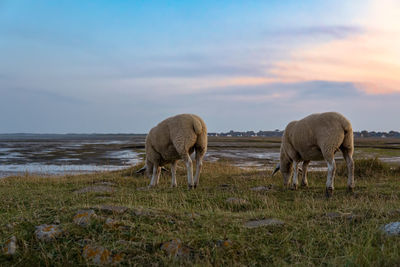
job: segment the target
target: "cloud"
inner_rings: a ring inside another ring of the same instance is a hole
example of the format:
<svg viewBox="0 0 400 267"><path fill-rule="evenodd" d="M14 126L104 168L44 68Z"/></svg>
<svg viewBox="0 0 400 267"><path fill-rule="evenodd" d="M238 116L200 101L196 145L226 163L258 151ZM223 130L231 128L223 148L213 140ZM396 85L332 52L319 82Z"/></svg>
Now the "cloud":
<svg viewBox="0 0 400 267"><path fill-rule="evenodd" d="M324 101L328 99L328 101L339 100L346 98L356 98L361 97L366 94L362 92L353 84L344 82L314 81L309 81L305 82L281 83L272 83L249 86L232 86L219 93L215 91L210 91L207 95L213 96L223 102L232 101L239 103L267 103L279 101L279 103L286 103L299 102L302 98L305 101Z"/></svg>
<svg viewBox="0 0 400 267"><path fill-rule="evenodd" d="M288 59L275 62L274 67L269 71L280 80L293 82L317 80L323 80L339 82L349 82L354 84L360 89L371 94L380 94L400 92L400 18L393 10L400 10L400 4L393 1L380 1L378 8L375 2L370 3L370 11L368 19L364 23L365 30L349 29L345 38L337 39L315 44L310 44L296 48L292 50ZM313 30L301 31L301 33L312 32L329 32L318 28Z"/></svg>
<svg viewBox="0 0 400 267"><path fill-rule="evenodd" d="M357 34L360 34L364 32L364 28L359 26L347 25L322 25L318 26L309 26L297 27L285 28L274 30L266 31L267 35L271 36L291 38L308 37L313 37L311 38L320 37L331 37L336 39L340 39Z"/></svg>
<svg viewBox="0 0 400 267"><path fill-rule="evenodd" d="M160 98L156 98L151 101L153 107L158 107L154 111L154 122L168 115L186 112L198 113L203 117L209 126L209 131L251 130L283 129L289 121L296 120L313 113L331 111L336 111L342 113L351 120L356 130L397 130L394 125L399 125L400 117L396 116L400 99L400 93L395 93L388 95L372 95L358 89L354 84L341 82L316 81L294 83L277 83L249 86L232 86L222 91L210 91L197 94L166 95Z"/></svg>
<svg viewBox="0 0 400 267"><path fill-rule="evenodd" d="M259 68L261 67L250 64L246 65L234 64L223 64L216 62L210 61L206 63L188 62L177 62L172 60L169 62L154 62L147 64L144 62L139 66L133 66L130 68L125 68L121 74L122 77L127 78L193 78L216 77L220 76L224 77L245 75L246 76L262 76L266 73Z"/></svg>
<svg viewBox="0 0 400 267"><path fill-rule="evenodd" d="M23 103L26 101L31 102L32 105L35 105L39 103L46 102L65 104L82 105L88 104L88 102L76 97L61 94L45 90L36 90L21 88L4 88L0 87L0 93L2 96L4 103L10 101L10 103L14 103L16 105Z"/></svg>

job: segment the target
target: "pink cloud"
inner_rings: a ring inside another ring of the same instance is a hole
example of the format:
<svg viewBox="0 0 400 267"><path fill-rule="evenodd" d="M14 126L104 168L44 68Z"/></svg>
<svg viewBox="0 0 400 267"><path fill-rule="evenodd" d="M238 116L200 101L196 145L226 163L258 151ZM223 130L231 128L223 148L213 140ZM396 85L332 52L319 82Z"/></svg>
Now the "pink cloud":
<svg viewBox="0 0 400 267"><path fill-rule="evenodd" d="M288 81L296 82L305 81L320 80L340 82L351 82L355 84L357 88L369 94L384 94L396 92L400 92L400 16L396 15L396 10L400 10L400 4L394 1L386 0L379 2L378 6L376 2L370 2L370 11L367 17L362 22L366 30L343 39L331 41L320 44L312 44L305 47L299 47L292 51L288 60L276 62L271 72L274 75L283 82Z"/></svg>

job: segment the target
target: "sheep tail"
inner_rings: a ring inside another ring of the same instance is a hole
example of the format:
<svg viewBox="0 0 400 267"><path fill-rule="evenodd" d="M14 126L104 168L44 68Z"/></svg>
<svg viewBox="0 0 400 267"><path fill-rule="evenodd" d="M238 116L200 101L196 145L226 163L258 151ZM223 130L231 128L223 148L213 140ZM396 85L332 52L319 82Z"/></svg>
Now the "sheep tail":
<svg viewBox="0 0 400 267"><path fill-rule="evenodd" d="M198 135L202 133L203 132L203 128L201 122L198 120L193 120L193 128L194 132Z"/></svg>
<svg viewBox="0 0 400 267"><path fill-rule="evenodd" d="M354 141L353 132L350 122L346 121L343 126L344 132L344 139L342 145L342 147L346 148L348 150L352 153L354 145Z"/></svg>

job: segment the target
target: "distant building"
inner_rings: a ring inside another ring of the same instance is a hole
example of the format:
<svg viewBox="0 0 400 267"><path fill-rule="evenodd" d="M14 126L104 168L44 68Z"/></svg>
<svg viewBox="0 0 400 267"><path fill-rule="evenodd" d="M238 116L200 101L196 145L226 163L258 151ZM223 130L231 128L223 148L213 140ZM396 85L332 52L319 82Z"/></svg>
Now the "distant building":
<svg viewBox="0 0 400 267"><path fill-rule="evenodd" d="M214 132L208 133L208 136L216 136L239 137L257 137L255 136L262 137L279 137L283 136L283 131L277 129L273 131L263 131L261 130L256 133L257 132L251 131L246 131L242 132L230 130L229 132L225 133L216 133ZM362 132L357 131L353 132L355 138L400 138L400 132L395 131L385 132L377 132L373 131L369 132L365 130L361 131Z"/></svg>

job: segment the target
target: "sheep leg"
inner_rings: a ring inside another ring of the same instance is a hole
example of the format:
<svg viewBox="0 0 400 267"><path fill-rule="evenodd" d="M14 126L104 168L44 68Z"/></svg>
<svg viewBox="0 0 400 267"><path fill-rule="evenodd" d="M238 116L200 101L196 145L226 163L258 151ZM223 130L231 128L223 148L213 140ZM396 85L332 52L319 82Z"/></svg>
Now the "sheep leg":
<svg viewBox="0 0 400 267"><path fill-rule="evenodd" d="M325 160L327 161L328 169L326 187L326 197L330 198L333 194L334 186L334 178L336 167L335 161L333 157L332 158L332 159Z"/></svg>
<svg viewBox="0 0 400 267"><path fill-rule="evenodd" d="M307 171L309 163L311 162L309 161L304 161L302 165L302 181L301 186L305 187L309 187L308 186Z"/></svg>
<svg viewBox="0 0 400 267"><path fill-rule="evenodd" d="M348 179L347 183L348 189L349 192L353 192L355 186L354 177L354 164L353 159L350 152L346 151L343 151L343 156L345 160L347 165L348 175Z"/></svg>
<svg viewBox="0 0 400 267"><path fill-rule="evenodd" d="M293 163L294 174L293 172L292 188L292 190L297 190L298 186L298 163L299 162L295 161Z"/></svg>
<svg viewBox="0 0 400 267"><path fill-rule="evenodd" d="M280 167L284 182L284 187L287 188L289 187L289 185L292 173L292 164L294 164L290 161L287 161L281 160L281 165Z"/></svg>
<svg viewBox="0 0 400 267"><path fill-rule="evenodd" d="M158 184L161 168L156 164L154 164L153 167L152 177L149 187L153 187L157 185Z"/></svg>
<svg viewBox="0 0 400 267"><path fill-rule="evenodd" d="M176 169L177 161L173 161L175 162L172 162L171 167L171 172L172 180L171 187L175 187L177 186L176 177Z"/></svg>
<svg viewBox="0 0 400 267"><path fill-rule="evenodd" d="M201 172L202 166L202 161L204 154L204 152L200 152L196 151L196 171L194 181L194 188L196 188L198 186L199 182L199 177Z"/></svg>
<svg viewBox="0 0 400 267"><path fill-rule="evenodd" d="M186 164L187 169L188 187L190 189L194 187L193 178L193 166L192 161L189 154L187 154L183 157Z"/></svg>

